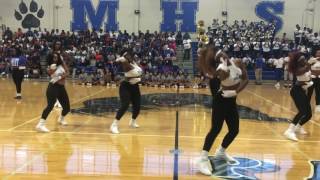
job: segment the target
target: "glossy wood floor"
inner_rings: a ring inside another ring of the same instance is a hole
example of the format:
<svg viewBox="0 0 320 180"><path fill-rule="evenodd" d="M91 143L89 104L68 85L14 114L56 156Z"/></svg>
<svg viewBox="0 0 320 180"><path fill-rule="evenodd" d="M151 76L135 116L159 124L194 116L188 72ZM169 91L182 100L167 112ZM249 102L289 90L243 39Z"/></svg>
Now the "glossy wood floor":
<svg viewBox="0 0 320 180"><path fill-rule="evenodd" d="M174 149L175 139L175 124L176 114L175 109L165 108L154 110L143 110L139 118L140 129L132 129L128 128L129 112L125 115L120 124L121 135L113 135L109 133L109 126L114 117L115 113L108 113L104 116L84 115L74 113L67 116L68 126L64 127L59 126L56 121L60 111L56 110L51 113L48 119L48 128L53 131L47 135L35 132L34 128L46 103L45 92L48 82L25 81L23 85L23 101L17 101L13 99L15 92L13 84L9 79L0 79L0 176L4 179L117 179L125 180L132 179L172 179L174 170L174 156L170 151ZM240 133L228 150L233 156L260 160L266 162L271 162L280 167L280 171L254 174L258 179L288 179L293 180L308 177L311 171L308 160L320 160L320 115L315 114L305 128L311 133L305 136L299 136L300 142L296 143L286 140L282 135L289 123L283 122L269 122L241 119L240 124ZM180 107L179 112L179 149L183 151L179 154L178 169L179 179L210 179L214 178L201 175L197 170L195 163L203 144L204 137L210 127L211 111L201 106L193 106L188 108ZM250 85L238 98L238 103L274 117L282 117L291 119L296 111L291 100L287 89L276 90L270 85L256 86ZM83 87L70 82L67 86L72 108L82 107L85 100L96 98L117 96L118 92L117 88L95 87ZM174 89L143 88L141 90L142 94L155 93L174 93ZM228 131L225 125L211 151L211 155L221 142L223 135ZM202 90L185 89L181 92L209 94L208 89Z"/></svg>

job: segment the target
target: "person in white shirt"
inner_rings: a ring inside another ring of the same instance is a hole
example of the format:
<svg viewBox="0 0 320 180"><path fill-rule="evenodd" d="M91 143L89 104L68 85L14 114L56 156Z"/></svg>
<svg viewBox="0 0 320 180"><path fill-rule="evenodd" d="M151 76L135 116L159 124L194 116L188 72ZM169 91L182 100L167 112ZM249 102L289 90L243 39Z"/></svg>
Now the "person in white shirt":
<svg viewBox="0 0 320 180"><path fill-rule="evenodd" d="M309 98L311 98L313 91L315 91L315 95L316 105L315 112L320 112L320 50L317 50L315 56L316 57L311 58L308 62L311 66L311 75L313 83L312 89L309 93Z"/></svg>
<svg viewBox="0 0 320 180"><path fill-rule="evenodd" d="M271 48L271 43L268 41L266 41L262 43L262 46L264 58L268 59L270 54Z"/></svg>
<svg viewBox="0 0 320 180"><path fill-rule="evenodd" d="M257 58L260 53L260 49L261 51L260 47L261 43L257 40L258 41L253 42L254 56L254 58Z"/></svg>
<svg viewBox="0 0 320 180"><path fill-rule="evenodd" d="M184 51L184 55L183 59L185 60L189 60L190 59L191 49L191 41L192 43L191 39L184 39L183 41Z"/></svg>
<svg viewBox="0 0 320 180"><path fill-rule="evenodd" d="M125 78L126 79L121 82L120 86L119 93L121 104L121 105L116 115L116 117L110 127L110 131L114 134L119 134L118 126L120 120L128 109L130 102L132 105L132 117L128 125L132 128L138 128L139 126L136 122L136 118L137 118L140 112L141 100L141 96L139 86L138 84L141 82L142 69L134 62L134 57L132 49L129 49L122 53L122 57L117 58L116 62L120 62L124 71Z"/></svg>
<svg viewBox="0 0 320 180"><path fill-rule="evenodd" d="M280 89L281 85L280 86L280 82L282 78L283 72L284 62L284 58L280 58L278 59L274 59L273 65L275 66L275 74L276 82L275 87L278 89Z"/></svg>
<svg viewBox="0 0 320 180"><path fill-rule="evenodd" d="M281 58L279 57L280 55L280 51L281 43L279 38L276 38L275 42L274 40L273 42L272 49L273 53L276 58Z"/></svg>

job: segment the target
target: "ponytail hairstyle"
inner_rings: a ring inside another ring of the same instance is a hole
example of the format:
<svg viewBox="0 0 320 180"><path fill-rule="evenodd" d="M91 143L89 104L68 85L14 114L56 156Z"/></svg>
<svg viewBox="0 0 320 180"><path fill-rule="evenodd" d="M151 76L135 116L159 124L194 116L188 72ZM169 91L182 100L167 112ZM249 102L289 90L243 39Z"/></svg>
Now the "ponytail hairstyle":
<svg viewBox="0 0 320 180"><path fill-rule="evenodd" d="M297 51L294 51L289 53L289 59L288 68L289 72L294 73L292 74L296 74L296 73L298 69L302 64L301 60L302 61L305 61L305 57L301 52Z"/></svg>

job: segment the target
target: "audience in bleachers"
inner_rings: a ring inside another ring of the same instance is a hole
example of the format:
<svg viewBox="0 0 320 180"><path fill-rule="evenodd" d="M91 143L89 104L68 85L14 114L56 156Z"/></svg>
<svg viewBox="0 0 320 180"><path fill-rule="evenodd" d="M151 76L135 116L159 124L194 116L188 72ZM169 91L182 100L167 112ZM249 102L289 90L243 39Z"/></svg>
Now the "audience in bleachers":
<svg viewBox="0 0 320 180"><path fill-rule="evenodd" d="M182 85L186 87L204 87L206 80L203 76L197 75L192 79L188 73L173 64L176 59L176 50L178 45L184 50L183 59L190 59L191 50L191 36L187 33L168 33L158 32L150 33L149 31L130 34L124 31L104 33L103 30L95 31L71 32L57 29L49 31L45 29L23 32L20 28L15 32L9 28L3 33L0 45L0 75L3 76L9 74L8 61L10 57L9 49L19 46L23 51L28 60L28 67L26 73L27 77L37 78L46 73L46 55L50 52L52 44L56 41L60 41L65 52L64 59L70 68L71 78L79 78L79 84L94 85L105 85L116 84L121 77L121 68L114 61L119 55L122 48L132 48L135 54L135 59L141 66L145 73L144 80L144 84L148 86L161 86L170 87L178 85ZM235 58L241 58L244 63L250 69L255 70L256 84L261 84L262 76L262 71L265 67L270 70L276 68L277 80L284 70L286 83L291 79L286 67L287 61L286 57L289 51L297 49L305 53L308 57L320 47L320 37L309 28L301 28L298 24L294 33L294 40L289 40L285 32L280 39L275 36L275 25L272 23L258 22L236 21L229 26L225 20L221 23L215 18L212 24L208 29L207 34L209 42L227 52L230 57Z"/></svg>

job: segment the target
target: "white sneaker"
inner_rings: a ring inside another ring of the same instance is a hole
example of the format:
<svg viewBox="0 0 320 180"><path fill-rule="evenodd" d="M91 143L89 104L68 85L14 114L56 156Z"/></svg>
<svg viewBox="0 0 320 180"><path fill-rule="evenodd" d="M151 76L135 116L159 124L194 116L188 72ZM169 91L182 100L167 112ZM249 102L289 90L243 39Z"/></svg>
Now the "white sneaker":
<svg viewBox="0 0 320 180"><path fill-rule="evenodd" d="M294 134L294 131L293 131L289 129L285 131L284 136L285 136L290 140L294 141L298 141L298 137L297 139L295 132Z"/></svg>
<svg viewBox="0 0 320 180"><path fill-rule="evenodd" d="M116 123L112 123L110 127L110 131L114 134L119 134L120 133L118 129L118 125Z"/></svg>
<svg viewBox="0 0 320 180"><path fill-rule="evenodd" d="M304 130L304 128L299 125L298 124L295 128L295 133L300 133L298 134L304 135L308 134L308 132Z"/></svg>
<svg viewBox="0 0 320 180"><path fill-rule="evenodd" d="M58 123L61 125L65 126L69 124L65 121L65 120L63 116L60 116L58 119Z"/></svg>
<svg viewBox="0 0 320 180"><path fill-rule="evenodd" d="M320 111L320 105L317 105L315 109L315 112L319 113Z"/></svg>
<svg viewBox="0 0 320 180"><path fill-rule="evenodd" d="M45 125L45 120L39 120L41 121L37 124L36 129L37 131L47 133L51 131L47 129Z"/></svg>
<svg viewBox="0 0 320 180"><path fill-rule="evenodd" d="M203 174L207 176L211 176L212 174L212 168L211 164L209 160L204 160L200 158L197 163L197 166L200 172Z"/></svg>
<svg viewBox="0 0 320 180"><path fill-rule="evenodd" d="M133 128L139 128L140 127L136 122L136 120L132 119L131 119L129 123L129 126Z"/></svg>
<svg viewBox="0 0 320 180"><path fill-rule="evenodd" d="M281 86L280 83L276 83L278 84L275 84L275 88L278 89L280 89Z"/></svg>
<svg viewBox="0 0 320 180"><path fill-rule="evenodd" d="M217 149L217 150L214 157L216 159L221 159L226 161L230 164L234 165L239 164L239 162L231 156L229 156L226 152L220 151Z"/></svg>

